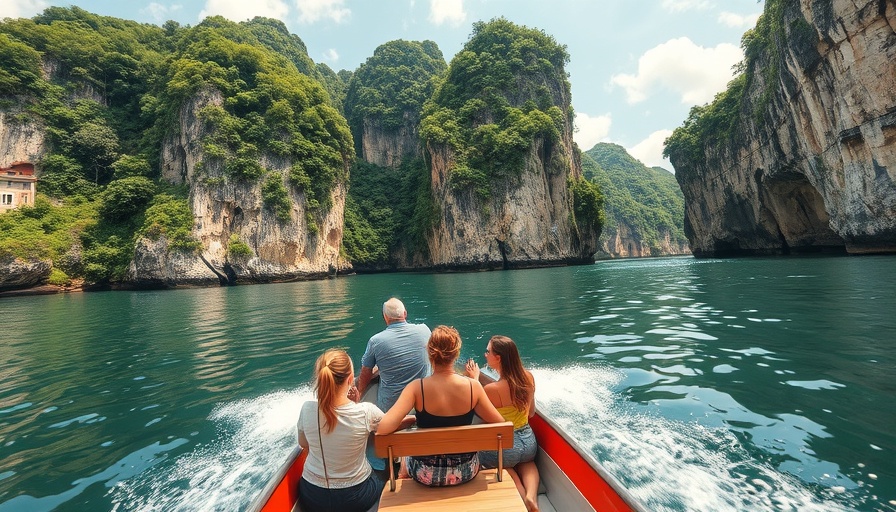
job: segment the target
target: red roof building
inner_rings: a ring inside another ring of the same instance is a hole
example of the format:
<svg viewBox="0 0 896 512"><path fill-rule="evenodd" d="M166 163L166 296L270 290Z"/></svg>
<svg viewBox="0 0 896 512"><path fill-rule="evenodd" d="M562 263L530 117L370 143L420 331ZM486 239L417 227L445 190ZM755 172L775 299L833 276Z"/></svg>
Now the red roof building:
<svg viewBox="0 0 896 512"><path fill-rule="evenodd" d="M36 191L36 185L37 179L34 175L34 165L26 162L14 162L8 167L4 168L0 167L0 214L23 205L33 205Z"/></svg>

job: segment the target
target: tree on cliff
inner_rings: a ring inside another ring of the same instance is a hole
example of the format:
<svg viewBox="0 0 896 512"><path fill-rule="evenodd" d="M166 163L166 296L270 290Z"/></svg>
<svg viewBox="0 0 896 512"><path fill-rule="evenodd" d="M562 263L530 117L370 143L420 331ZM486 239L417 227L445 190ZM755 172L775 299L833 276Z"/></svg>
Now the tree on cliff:
<svg viewBox="0 0 896 512"><path fill-rule="evenodd" d="M449 146L455 154L455 162L450 175L451 182L457 188L472 188L481 197L488 198L494 185L512 180L522 172L525 155L537 136L549 143L556 142L571 120L571 108L565 111L557 105L568 105L570 86L563 68L569 58L566 48L542 31L516 25L502 17L486 23L474 23L472 36L463 49L452 60L445 78L439 83L431 100L426 104L421 125L421 136L427 144Z"/></svg>
<svg viewBox="0 0 896 512"><path fill-rule="evenodd" d="M447 68L444 58L436 43L429 41L413 41L395 40L379 46L371 57L366 60L351 77L346 94L345 109L356 143L360 142L365 121L375 123L385 130L394 130L406 124L416 126L419 121L424 102L431 97L434 87L434 79Z"/></svg>

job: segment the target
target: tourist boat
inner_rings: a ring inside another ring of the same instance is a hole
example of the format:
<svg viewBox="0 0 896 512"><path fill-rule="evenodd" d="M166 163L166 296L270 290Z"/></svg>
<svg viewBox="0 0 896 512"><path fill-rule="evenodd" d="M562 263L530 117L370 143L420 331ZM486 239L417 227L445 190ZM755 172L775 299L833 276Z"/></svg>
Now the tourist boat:
<svg viewBox="0 0 896 512"><path fill-rule="evenodd" d="M539 446L536 462L541 480L538 502L540 510L545 512L590 511L647 511L646 507L630 494L592 455L581 448L553 421L537 410L530 422ZM297 509L298 495L298 486L306 454L297 446L249 509L255 512L290 512ZM432 510L432 503L427 503L425 507Z"/></svg>

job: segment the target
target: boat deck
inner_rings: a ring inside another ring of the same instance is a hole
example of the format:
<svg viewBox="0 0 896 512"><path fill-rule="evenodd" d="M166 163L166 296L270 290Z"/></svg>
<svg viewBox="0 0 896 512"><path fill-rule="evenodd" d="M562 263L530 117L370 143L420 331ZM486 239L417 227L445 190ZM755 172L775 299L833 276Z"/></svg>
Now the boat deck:
<svg viewBox="0 0 896 512"><path fill-rule="evenodd" d="M527 510L510 476L505 471L501 482L497 482L497 469L482 470L475 479L462 485L446 487L430 487L422 485L410 479L396 480L396 492L390 492L387 485L382 495L379 508L380 511L398 512L426 510L428 512L455 512L460 510L474 512L518 512Z"/></svg>

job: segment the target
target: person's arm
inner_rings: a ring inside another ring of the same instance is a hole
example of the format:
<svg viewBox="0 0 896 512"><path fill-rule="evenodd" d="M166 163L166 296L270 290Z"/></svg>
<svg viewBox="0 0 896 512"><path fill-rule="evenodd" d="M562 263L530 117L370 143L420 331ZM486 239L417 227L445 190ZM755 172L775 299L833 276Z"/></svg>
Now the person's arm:
<svg viewBox="0 0 896 512"><path fill-rule="evenodd" d="M401 422L398 429L396 430L402 430L408 428L413 425L416 421L416 417L413 415L406 415L404 419Z"/></svg>
<svg viewBox="0 0 896 512"><path fill-rule="evenodd" d="M356 386L358 390L356 402L362 398L372 378L373 372L371 367L362 366L360 374L357 380Z"/></svg>
<svg viewBox="0 0 896 512"><path fill-rule="evenodd" d="M407 413L415 406L416 400L416 389L420 387L419 379L415 379L408 384L404 389L395 404L386 412L377 429L377 434L389 434L399 429L407 417Z"/></svg>
<svg viewBox="0 0 896 512"><path fill-rule="evenodd" d="M300 410L299 418L297 424L297 429L298 443L302 448L307 450L309 445L307 439L303 430L303 426L302 417L305 412L307 401Z"/></svg>
<svg viewBox="0 0 896 512"><path fill-rule="evenodd" d="M485 423L496 423L505 421L504 419L494 406L481 385L478 381L473 381L475 404L474 411Z"/></svg>
<svg viewBox="0 0 896 512"><path fill-rule="evenodd" d="M529 398L528 411L528 417L531 418L535 415L535 380L531 373L527 371L527 373L530 378L532 382L532 392Z"/></svg>

